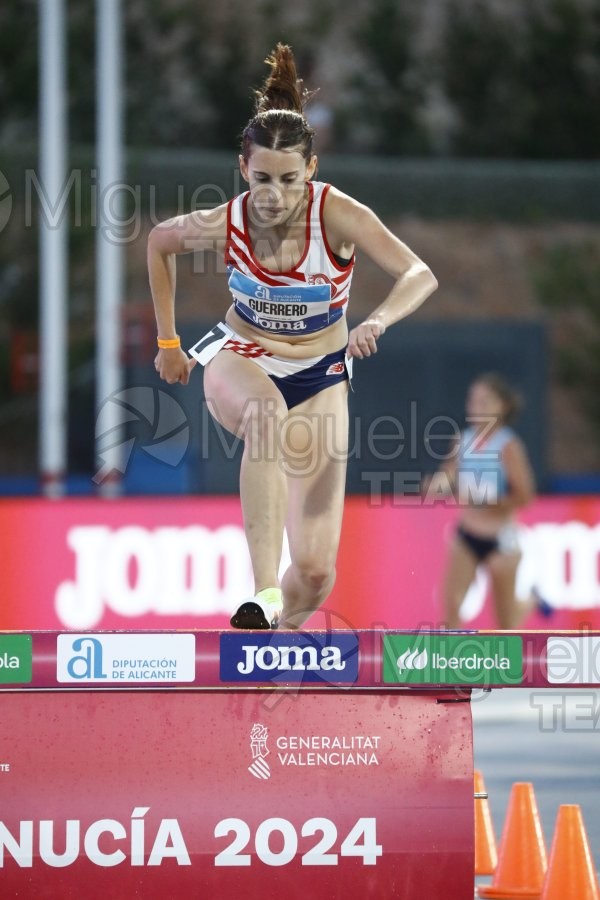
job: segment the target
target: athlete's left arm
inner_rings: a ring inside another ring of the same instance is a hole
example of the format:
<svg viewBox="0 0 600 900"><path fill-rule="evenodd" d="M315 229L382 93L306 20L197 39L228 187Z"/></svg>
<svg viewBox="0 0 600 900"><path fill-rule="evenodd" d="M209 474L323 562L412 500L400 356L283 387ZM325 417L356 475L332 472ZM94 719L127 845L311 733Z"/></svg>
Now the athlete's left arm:
<svg viewBox="0 0 600 900"><path fill-rule="evenodd" d="M325 204L324 215L328 239L333 248L353 245L368 254L374 262L395 279L395 283L388 295L359 326L350 332L348 354L360 358L368 356L377 351L377 340L389 326L414 312L438 286L437 280L427 265L384 225L371 209L333 188L328 193Z"/></svg>
<svg viewBox="0 0 600 900"><path fill-rule="evenodd" d="M509 509L516 509L524 507L531 503L535 495L535 480L525 447L519 438L514 437L507 442L502 451L502 461L506 474L507 492L498 499L497 506Z"/></svg>

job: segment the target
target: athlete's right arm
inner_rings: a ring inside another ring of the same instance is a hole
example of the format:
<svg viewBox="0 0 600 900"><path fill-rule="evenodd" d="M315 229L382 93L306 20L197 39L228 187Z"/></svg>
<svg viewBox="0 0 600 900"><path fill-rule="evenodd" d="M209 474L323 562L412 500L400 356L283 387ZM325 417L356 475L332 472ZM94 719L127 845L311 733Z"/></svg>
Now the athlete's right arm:
<svg viewBox="0 0 600 900"><path fill-rule="evenodd" d="M223 249L226 238L227 204L211 210L197 211L170 219L154 227L149 235L147 249L148 272L156 319L158 337L164 339L174 339L177 335L175 323L175 298L176 276L175 259L177 255L197 251L210 251L217 252ZM155 367L161 378L169 383L188 383L191 370L195 364L179 346L173 349L160 349L155 359Z"/></svg>
<svg viewBox="0 0 600 900"><path fill-rule="evenodd" d="M452 441L443 462L433 474L424 476L421 491L422 495L428 499L432 500L436 500L442 497L455 495L457 486L458 464L458 459L460 439L460 435L457 434Z"/></svg>

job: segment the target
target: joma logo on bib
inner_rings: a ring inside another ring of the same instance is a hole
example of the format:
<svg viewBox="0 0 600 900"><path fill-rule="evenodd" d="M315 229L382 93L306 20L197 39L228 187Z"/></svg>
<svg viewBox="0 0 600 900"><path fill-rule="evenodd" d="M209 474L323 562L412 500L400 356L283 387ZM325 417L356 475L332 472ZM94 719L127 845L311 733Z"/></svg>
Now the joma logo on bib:
<svg viewBox="0 0 600 900"><path fill-rule="evenodd" d="M358 676L358 638L351 634L304 633L300 635L254 635L250 638L244 635L228 634L221 635L220 648L220 670L221 680L226 682L255 681L299 682L303 681L314 682L353 683Z"/></svg>
<svg viewBox="0 0 600 900"><path fill-rule="evenodd" d="M256 313L252 315L252 319L255 324L263 329L267 329L279 331L301 331L307 328L306 320L302 319L293 321L281 321L273 319L262 318Z"/></svg>

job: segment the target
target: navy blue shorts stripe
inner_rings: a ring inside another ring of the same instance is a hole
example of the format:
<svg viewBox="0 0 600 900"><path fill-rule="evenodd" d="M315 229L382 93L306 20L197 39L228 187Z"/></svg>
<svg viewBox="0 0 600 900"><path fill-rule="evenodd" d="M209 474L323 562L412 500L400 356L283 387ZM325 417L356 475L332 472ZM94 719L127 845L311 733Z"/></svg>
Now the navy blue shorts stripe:
<svg viewBox="0 0 600 900"><path fill-rule="evenodd" d="M345 363L346 350L343 348L325 356L317 363L297 373L285 377L269 376L281 392L288 408L290 409L332 385L349 379Z"/></svg>

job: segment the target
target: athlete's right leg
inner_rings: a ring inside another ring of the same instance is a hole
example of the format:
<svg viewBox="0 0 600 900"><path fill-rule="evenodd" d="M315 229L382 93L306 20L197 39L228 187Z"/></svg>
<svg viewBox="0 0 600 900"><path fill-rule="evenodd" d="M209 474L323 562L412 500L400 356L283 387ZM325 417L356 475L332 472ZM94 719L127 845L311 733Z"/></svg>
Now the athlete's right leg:
<svg viewBox="0 0 600 900"><path fill-rule="evenodd" d="M280 392L269 377L256 363L229 350L222 350L206 366L204 374L204 387L207 404L212 416L226 429L245 441L240 474L240 492L246 536L254 574L256 594L265 589L279 587L278 573L280 563L287 502L287 486L284 468L281 462L280 431L282 422L287 415L287 407Z"/></svg>
<svg viewBox="0 0 600 900"><path fill-rule="evenodd" d="M467 547L458 535L454 535L449 550L449 556L444 584L445 624L447 628L456 629L461 628L460 609L467 592L476 574L478 561L474 554Z"/></svg>

